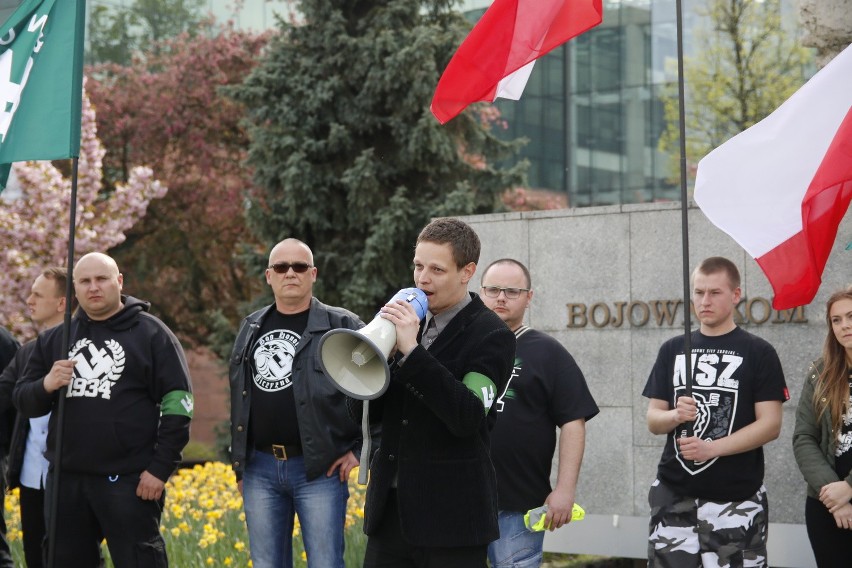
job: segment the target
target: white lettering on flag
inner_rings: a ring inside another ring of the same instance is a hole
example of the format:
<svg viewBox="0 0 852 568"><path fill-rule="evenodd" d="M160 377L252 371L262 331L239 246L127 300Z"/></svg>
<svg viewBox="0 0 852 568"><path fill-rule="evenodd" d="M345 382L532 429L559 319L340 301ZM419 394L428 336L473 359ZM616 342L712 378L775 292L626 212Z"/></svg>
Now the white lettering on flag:
<svg viewBox="0 0 852 568"><path fill-rule="evenodd" d="M12 71L13 51L10 49L0 55L0 105L3 105L0 111L0 142L4 141L10 125L16 111L19 105L21 93L26 83L33 65L33 58L28 59L21 83L16 83L11 79Z"/></svg>

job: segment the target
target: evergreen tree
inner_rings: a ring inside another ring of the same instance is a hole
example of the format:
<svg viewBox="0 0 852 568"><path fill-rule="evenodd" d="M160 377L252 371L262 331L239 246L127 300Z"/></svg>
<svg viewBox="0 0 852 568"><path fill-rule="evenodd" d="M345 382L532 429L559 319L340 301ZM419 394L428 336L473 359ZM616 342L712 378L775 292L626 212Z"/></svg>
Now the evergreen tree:
<svg viewBox="0 0 852 568"><path fill-rule="evenodd" d="M498 141L476 111L465 113L442 127L431 114L428 107L440 74L471 26L460 13L451 10L452 0L303 0L299 6L305 22L293 23L279 19L279 33L245 83L230 92L248 109L251 142L249 156L258 189L252 194L248 215L249 225L268 248L284 237L300 238L312 248L319 271L315 294L326 302L347 307L368 320L396 290L412 285L412 248L419 230L433 217L487 213L500 209L499 196L504 190L521 182L523 164L505 170L492 166L518 149L518 144Z"/></svg>

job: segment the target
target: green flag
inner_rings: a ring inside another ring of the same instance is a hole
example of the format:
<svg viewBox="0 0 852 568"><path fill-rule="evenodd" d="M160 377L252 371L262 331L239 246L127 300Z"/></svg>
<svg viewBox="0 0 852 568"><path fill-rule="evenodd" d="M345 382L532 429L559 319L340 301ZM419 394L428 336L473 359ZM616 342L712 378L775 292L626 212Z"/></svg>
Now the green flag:
<svg viewBox="0 0 852 568"><path fill-rule="evenodd" d="M85 0L24 0L0 27L0 190L5 185L12 162L31 160L52 160L79 156L81 120L83 47L85 16Z"/></svg>

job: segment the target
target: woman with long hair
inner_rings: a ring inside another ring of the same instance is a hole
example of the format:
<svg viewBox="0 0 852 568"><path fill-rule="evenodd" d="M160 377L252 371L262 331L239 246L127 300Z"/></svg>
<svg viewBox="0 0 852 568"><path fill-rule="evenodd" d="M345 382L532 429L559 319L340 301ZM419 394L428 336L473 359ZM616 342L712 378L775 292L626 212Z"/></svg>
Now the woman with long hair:
<svg viewBox="0 0 852 568"><path fill-rule="evenodd" d="M821 356L809 368L797 409L793 442L794 454L799 468L808 486L805 513L808 536L819 567L849 567L852 556L852 448L852 285L831 295L826 306L828 329Z"/></svg>

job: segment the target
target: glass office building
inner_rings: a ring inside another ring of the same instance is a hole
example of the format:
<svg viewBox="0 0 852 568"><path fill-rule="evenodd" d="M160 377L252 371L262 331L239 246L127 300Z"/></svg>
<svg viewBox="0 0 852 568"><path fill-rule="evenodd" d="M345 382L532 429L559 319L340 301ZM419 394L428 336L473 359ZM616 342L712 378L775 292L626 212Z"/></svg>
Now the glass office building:
<svg viewBox="0 0 852 568"><path fill-rule="evenodd" d="M503 138L526 137L529 141L520 156L529 160L528 184L532 188L565 192L570 207L630 203L680 199L679 183L674 175L679 164L678 156L671 157L659 149L659 141L666 125L662 97L676 92L677 71L676 4L674 0L604 0L604 22L538 60L520 102L498 99L496 104L508 126L505 130L495 129ZM696 1L683 1L684 52L688 55L693 51L691 41L698 26L705 25L695 8L705 3ZM469 0L463 4L466 13L475 21L491 2ZM794 26L796 14L792 6L782 3L787 22Z"/></svg>

